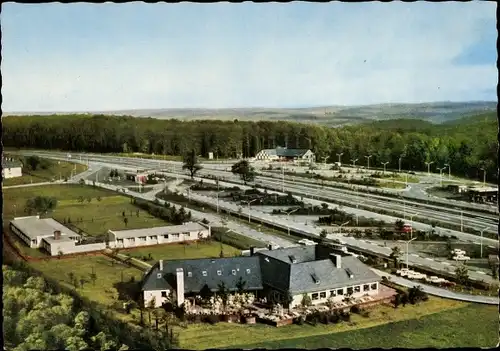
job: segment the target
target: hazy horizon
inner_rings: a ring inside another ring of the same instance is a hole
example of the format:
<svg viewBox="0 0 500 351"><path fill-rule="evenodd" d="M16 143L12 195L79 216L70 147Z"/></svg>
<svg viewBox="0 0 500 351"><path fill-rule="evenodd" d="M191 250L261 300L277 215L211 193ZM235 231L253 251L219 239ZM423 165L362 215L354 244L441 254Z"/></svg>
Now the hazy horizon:
<svg viewBox="0 0 500 351"><path fill-rule="evenodd" d="M290 108L418 103L437 101L497 101L496 3L475 1L462 3L399 2L383 3L307 3L303 2L256 4L137 3L3 4L1 17L2 41L3 109L7 111L60 112L183 109Z"/></svg>

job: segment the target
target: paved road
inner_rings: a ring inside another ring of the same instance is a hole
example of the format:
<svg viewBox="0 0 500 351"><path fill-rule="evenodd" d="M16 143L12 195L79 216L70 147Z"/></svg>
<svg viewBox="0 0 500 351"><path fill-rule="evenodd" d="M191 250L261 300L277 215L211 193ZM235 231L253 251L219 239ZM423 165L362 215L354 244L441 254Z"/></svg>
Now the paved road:
<svg viewBox="0 0 500 351"><path fill-rule="evenodd" d="M391 281L399 285L407 287L421 286L423 291L429 294L442 297L451 299L484 304L497 305L499 304L499 298L497 297L464 294L451 291L441 288L430 285L424 284L399 277L382 271L372 268L373 271L382 277L385 276Z"/></svg>

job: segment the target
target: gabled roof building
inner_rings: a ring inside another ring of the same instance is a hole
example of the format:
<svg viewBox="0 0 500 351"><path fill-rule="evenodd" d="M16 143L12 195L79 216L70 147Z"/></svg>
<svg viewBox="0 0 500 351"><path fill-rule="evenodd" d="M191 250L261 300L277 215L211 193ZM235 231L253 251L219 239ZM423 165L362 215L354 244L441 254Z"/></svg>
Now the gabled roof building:
<svg viewBox="0 0 500 351"><path fill-rule="evenodd" d="M292 149L284 147L278 147L274 149L264 149L258 152L254 159L259 160L266 160L271 161L284 160L288 161L293 160L298 160L314 162L315 158L314 153L308 149Z"/></svg>

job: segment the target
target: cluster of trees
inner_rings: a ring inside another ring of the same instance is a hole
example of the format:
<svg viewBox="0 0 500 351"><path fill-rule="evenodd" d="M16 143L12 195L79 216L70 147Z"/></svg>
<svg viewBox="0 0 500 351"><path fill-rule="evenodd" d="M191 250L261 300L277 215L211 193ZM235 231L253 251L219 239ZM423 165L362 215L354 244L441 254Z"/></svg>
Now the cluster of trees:
<svg viewBox="0 0 500 351"><path fill-rule="evenodd" d="M170 205L167 201L163 207L157 204L150 203L150 202L137 199L132 199L132 203L138 207L146 211L153 216L160 218L170 223L175 224L181 224L186 222L190 220L192 216L191 211L186 211L184 207L181 207L178 211L175 207Z"/></svg>
<svg viewBox="0 0 500 351"><path fill-rule="evenodd" d="M328 225L335 224L340 225L347 222L350 222L350 225L356 224L352 222L354 218L354 216L338 209L336 208L327 210L327 209L323 206L323 210L326 210L331 214L327 215L329 216L319 217L318 220L318 224L323 225Z"/></svg>
<svg viewBox="0 0 500 351"><path fill-rule="evenodd" d="M92 325L91 317L88 311L76 308L74 299L70 296L63 293L55 294L49 285L42 277L30 276L24 272L16 270L8 266L3 265L3 335L6 346L12 347L16 350L24 350L37 349L41 350L56 349L63 349L74 351L85 349L104 350L125 350L129 347L122 344L119 339L105 331L100 331Z"/></svg>
<svg viewBox="0 0 500 351"><path fill-rule="evenodd" d="M402 169L427 171L426 162L434 162L433 168L451 165L452 174L481 177L483 167L492 181L497 179L497 137L498 123L494 112L474 116L458 122L436 125L419 120L405 119L383 121L366 124L333 128L318 125L279 121L275 122L262 121L254 122L205 120L185 122L173 119L167 120L121 116L87 115L19 116L3 117L3 146L14 147L55 149L104 153L109 152L138 152L171 155L185 155L193 151L195 155L207 156L208 152L213 152L219 157L234 157L240 153L245 157L252 157L263 148L272 148L282 145L295 148L311 148L319 160L326 159L333 163L338 160L337 154L342 153L342 163L350 163L352 159L359 159L358 164L364 161L364 156L371 155L370 165L380 166L382 162L389 162L386 169L398 169L400 156Z"/></svg>
<svg viewBox="0 0 500 351"><path fill-rule="evenodd" d="M408 289L408 293L403 291L397 293L394 298L393 302L396 309L401 305L406 306L407 303L416 304L422 301L428 301L428 296L423 290L421 286L414 286Z"/></svg>
<svg viewBox="0 0 500 351"><path fill-rule="evenodd" d="M57 204L57 198L53 197L37 196L33 198L29 198L26 202L24 210L28 215L32 215L33 213L40 214L45 214L50 211L52 211L56 208Z"/></svg>

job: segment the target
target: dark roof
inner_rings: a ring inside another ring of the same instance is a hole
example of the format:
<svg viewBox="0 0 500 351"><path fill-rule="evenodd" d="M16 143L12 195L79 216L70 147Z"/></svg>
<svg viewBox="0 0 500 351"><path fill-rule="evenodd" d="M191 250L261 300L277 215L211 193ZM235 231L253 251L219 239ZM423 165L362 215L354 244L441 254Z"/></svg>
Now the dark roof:
<svg viewBox="0 0 500 351"><path fill-rule="evenodd" d="M304 155L310 149L295 149L283 148L279 147L277 148L276 149L276 155L282 157L300 157Z"/></svg>
<svg viewBox="0 0 500 351"><path fill-rule="evenodd" d="M177 268L182 268L184 272L185 293L193 293L200 292L206 284L211 291L218 291L218 285L223 282L228 290L233 291L237 290L237 284L240 278L245 282L245 290L258 290L262 289L262 282L259 258L255 256L249 257L240 257L220 258L177 260L163 261L163 271L159 271L159 264L155 265L146 276L142 290L173 290L176 285L175 277ZM162 274L161 278L158 278L158 273ZM206 271L206 277L202 274ZM217 274L219 270L221 275Z"/></svg>
<svg viewBox="0 0 500 351"><path fill-rule="evenodd" d="M284 291L290 290L293 295L307 292L328 290L348 286L357 285L375 282L381 280L379 276L373 272L370 268L353 256L345 256L341 257L341 268L337 268L334 262L329 258L325 258L325 253L316 246L293 247L284 249L272 250L262 250L255 254L261 258L262 276L263 282L277 289ZM296 263L292 263L290 256L292 256L296 259Z"/></svg>

